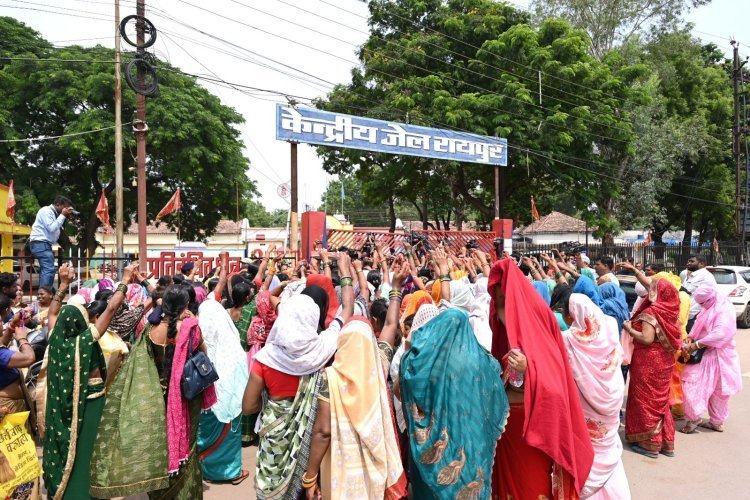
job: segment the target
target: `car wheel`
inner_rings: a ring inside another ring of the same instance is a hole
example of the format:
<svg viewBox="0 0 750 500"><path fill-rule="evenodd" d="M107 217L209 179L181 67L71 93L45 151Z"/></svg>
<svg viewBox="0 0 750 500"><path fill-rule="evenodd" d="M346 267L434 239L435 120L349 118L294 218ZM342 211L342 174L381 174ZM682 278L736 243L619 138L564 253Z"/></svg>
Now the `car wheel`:
<svg viewBox="0 0 750 500"><path fill-rule="evenodd" d="M740 328L750 328L750 304L748 304L745 309L743 313L738 319L737 323Z"/></svg>

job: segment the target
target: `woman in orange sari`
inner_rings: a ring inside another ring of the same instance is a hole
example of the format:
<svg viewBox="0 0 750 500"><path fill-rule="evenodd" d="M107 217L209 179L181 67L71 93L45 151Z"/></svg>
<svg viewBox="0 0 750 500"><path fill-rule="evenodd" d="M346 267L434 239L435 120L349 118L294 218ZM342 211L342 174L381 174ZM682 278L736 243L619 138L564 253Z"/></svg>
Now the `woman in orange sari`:
<svg viewBox="0 0 750 500"><path fill-rule="evenodd" d="M625 322L624 329L634 339L634 348L630 365L630 381L626 409L626 437L634 452L652 458L658 458L659 452L669 457L674 457L674 444L675 428L674 421L670 408L670 393L672 372L675 361L675 355L681 344L681 331L678 319L680 311L680 300L677 289L666 278L651 281L648 297L636 312L632 321Z"/></svg>
<svg viewBox="0 0 750 500"><path fill-rule="evenodd" d="M498 444L492 477L492 498L505 500L572 499L578 498L591 469L594 455L576 385L569 365L567 353L556 318L541 296L527 280L513 260L505 258L495 263L490 273L488 287L492 300L490 308L490 324L493 332L492 355L504 364L510 413L505 433Z"/></svg>

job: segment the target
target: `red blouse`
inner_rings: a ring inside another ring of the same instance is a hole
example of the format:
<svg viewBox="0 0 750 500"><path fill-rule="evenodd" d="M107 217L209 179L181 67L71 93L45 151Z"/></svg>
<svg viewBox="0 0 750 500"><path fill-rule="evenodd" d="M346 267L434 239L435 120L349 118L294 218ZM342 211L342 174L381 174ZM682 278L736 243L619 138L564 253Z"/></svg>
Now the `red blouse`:
<svg viewBox="0 0 750 500"><path fill-rule="evenodd" d="M270 396L273 398L278 398L295 397L297 393L299 384L299 376L290 375L269 367L258 361L254 360L252 364L252 372L263 379Z"/></svg>

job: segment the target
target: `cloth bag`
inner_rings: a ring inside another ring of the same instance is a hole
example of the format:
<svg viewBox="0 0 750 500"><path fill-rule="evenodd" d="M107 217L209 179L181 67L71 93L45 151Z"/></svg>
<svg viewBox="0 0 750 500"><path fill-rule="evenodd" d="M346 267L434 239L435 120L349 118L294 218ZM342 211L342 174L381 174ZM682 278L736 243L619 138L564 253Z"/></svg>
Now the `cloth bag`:
<svg viewBox="0 0 750 500"><path fill-rule="evenodd" d="M159 376L146 335L140 335L108 393L94 448L91 464L91 479L90 494L97 498L124 497L169 487L167 451L166 410Z"/></svg>
<svg viewBox="0 0 750 500"><path fill-rule="evenodd" d="M25 427L29 416L29 411L7 414L0 424L0 498L7 498L17 487L35 480L43 473L39 463L34 440Z"/></svg>

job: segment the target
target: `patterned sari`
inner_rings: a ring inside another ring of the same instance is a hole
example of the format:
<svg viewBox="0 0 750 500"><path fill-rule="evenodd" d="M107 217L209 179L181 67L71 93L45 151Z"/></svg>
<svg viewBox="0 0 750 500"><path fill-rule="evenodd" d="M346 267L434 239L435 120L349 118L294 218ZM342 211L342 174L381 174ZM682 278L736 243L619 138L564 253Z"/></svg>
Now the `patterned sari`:
<svg viewBox="0 0 750 500"><path fill-rule="evenodd" d="M94 326L88 324L88 315L82 307L75 305L66 305L61 310L54 328L50 335L48 351L46 425L43 454L44 466L44 481L50 498L57 500L65 497L78 498L87 498L89 493L89 472L94 443L104 404L104 382L103 378L91 379L88 375L98 368L106 379L106 368L103 354L97 342L99 335Z"/></svg>
<svg viewBox="0 0 750 500"><path fill-rule="evenodd" d="M317 411L317 401L321 381L320 372L300 377L299 388L294 400L287 399L275 401L270 399L265 400L260 417L261 421L260 439L256 459L256 498L261 499L279 499L296 500L302 491L301 480L308 464L313 427Z"/></svg>
<svg viewBox="0 0 750 500"><path fill-rule="evenodd" d="M338 349L332 366L325 369L329 397L331 428L330 446L321 467L321 488L325 498L371 498L400 499L406 495L406 481L399 451L394 422L389 401L391 397L386 385L385 376L380 354L371 325L363 318L355 318L342 329L338 339Z"/></svg>
<svg viewBox="0 0 750 500"><path fill-rule="evenodd" d="M478 342L465 313L456 309L450 309L442 313L419 330L414 336L411 349L402 357L400 375L403 405L408 423L410 442L410 468L414 498L431 498L488 499L492 493L491 476L497 443L504 430L509 411L508 401L503 385L500 365Z"/></svg>
<svg viewBox="0 0 750 500"><path fill-rule="evenodd" d="M91 473L91 494L98 498L125 497L168 487L166 425L164 401L159 374L153 358L156 347L148 340L149 325L145 335L138 336L136 343L109 391L93 453Z"/></svg>
<svg viewBox="0 0 750 500"><path fill-rule="evenodd" d="M675 427L669 403L672 372L675 361L675 354L681 344L681 331L678 321L680 309L680 300L677 289L667 280L660 279L652 281L648 296L634 316L632 324L635 330L641 331L643 323L649 323L656 331L656 337L652 343L646 346L635 341L629 373L631 378L629 388L626 409L626 436L627 440L652 453L673 452Z"/></svg>

